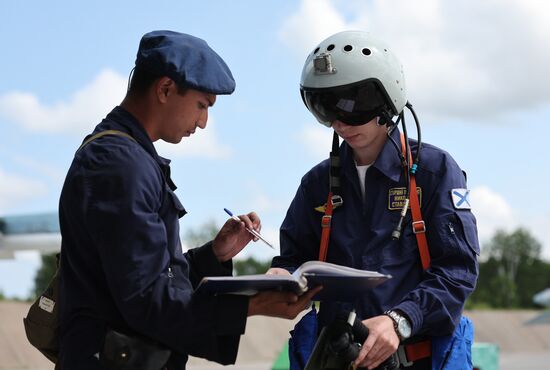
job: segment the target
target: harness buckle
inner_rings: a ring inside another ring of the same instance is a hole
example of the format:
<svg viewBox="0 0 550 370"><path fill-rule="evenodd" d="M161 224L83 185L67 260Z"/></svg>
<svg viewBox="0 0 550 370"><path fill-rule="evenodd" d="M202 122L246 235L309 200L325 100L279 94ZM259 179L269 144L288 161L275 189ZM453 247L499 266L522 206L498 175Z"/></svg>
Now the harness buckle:
<svg viewBox="0 0 550 370"><path fill-rule="evenodd" d="M399 364L403 366L404 367L409 367L413 365L413 363L412 361L408 361L404 345L399 345L397 352L397 358L399 362Z"/></svg>
<svg viewBox="0 0 550 370"><path fill-rule="evenodd" d="M323 215L321 220L321 224L322 228L327 228L331 226L331 222L332 216L330 215Z"/></svg>
<svg viewBox="0 0 550 370"><path fill-rule="evenodd" d="M416 221L412 222L412 229L414 234L423 233L427 230L426 229L425 223L422 219L421 221Z"/></svg>
<svg viewBox="0 0 550 370"><path fill-rule="evenodd" d="M342 205L343 204L343 200L341 196L339 195L334 195L333 197L332 195L331 201L333 208L334 209Z"/></svg>

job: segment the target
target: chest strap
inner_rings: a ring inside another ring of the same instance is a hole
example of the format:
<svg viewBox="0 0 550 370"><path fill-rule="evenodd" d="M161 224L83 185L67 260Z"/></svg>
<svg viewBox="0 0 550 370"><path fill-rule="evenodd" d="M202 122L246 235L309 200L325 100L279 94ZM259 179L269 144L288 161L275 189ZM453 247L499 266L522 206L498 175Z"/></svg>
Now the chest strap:
<svg viewBox="0 0 550 370"><path fill-rule="evenodd" d="M415 173L411 171L409 188L410 186L410 192L409 196L412 219L412 229L416 238L423 270L425 270L429 268L431 261L428 244L426 236L426 225L422 218L421 210L418 195ZM404 135L401 133L401 144L403 153L405 153L405 146ZM408 162L412 164L412 156L409 150L408 157Z"/></svg>
<svg viewBox="0 0 550 370"><path fill-rule="evenodd" d="M410 191L409 196L412 219L412 228L415 235L423 270L429 269L431 259L426 234L426 228L425 223L422 218L421 210L418 196L415 172L411 171L410 178ZM431 340L425 340L416 343L400 346L398 352L400 362L406 367L410 366L416 361L431 356ZM406 151L405 146L404 135L401 133L401 143L403 154ZM409 150L408 157L408 163L412 164L412 156Z"/></svg>
<svg viewBox="0 0 550 370"><path fill-rule="evenodd" d="M333 137L332 150L329 157L330 162L329 173L329 192L326 204L325 205L325 211L321 221L322 232L321 237L319 253L319 261L326 261L330 237L332 216L334 209L342 205L343 204L343 200L339 194L340 192L340 171L339 140L338 135L334 130Z"/></svg>

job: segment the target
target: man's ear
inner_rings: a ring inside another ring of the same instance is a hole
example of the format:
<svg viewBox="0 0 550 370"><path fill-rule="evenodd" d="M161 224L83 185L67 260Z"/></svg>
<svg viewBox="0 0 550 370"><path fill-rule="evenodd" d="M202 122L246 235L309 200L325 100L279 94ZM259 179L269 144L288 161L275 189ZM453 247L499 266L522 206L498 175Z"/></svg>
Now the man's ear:
<svg viewBox="0 0 550 370"><path fill-rule="evenodd" d="M157 81L155 85L155 90L157 98L161 103L165 103L169 95L173 93L175 88L177 88L176 85L173 80L167 77L162 77L157 80Z"/></svg>

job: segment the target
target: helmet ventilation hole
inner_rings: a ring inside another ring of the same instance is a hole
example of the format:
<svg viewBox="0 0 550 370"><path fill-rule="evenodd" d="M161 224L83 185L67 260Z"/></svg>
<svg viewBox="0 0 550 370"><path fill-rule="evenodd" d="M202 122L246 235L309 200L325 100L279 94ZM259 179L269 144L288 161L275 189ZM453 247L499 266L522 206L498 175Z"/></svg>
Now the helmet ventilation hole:
<svg viewBox="0 0 550 370"><path fill-rule="evenodd" d="M330 44L329 46L328 44L327 51L332 51L335 47L335 45L334 44Z"/></svg>
<svg viewBox="0 0 550 370"><path fill-rule="evenodd" d="M353 46L351 45L345 45L343 49L345 52L349 52L353 50Z"/></svg>
<svg viewBox="0 0 550 370"><path fill-rule="evenodd" d="M317 54L320 49L318 46L314 51L314 52L312 53Z"/></svg>
<svg viewBox="0 0 550 370"><path fill-rule="evenodd" d="M371 54L371 50L367 48L363 48L362 51L363 54L367 56Z"/></svg>

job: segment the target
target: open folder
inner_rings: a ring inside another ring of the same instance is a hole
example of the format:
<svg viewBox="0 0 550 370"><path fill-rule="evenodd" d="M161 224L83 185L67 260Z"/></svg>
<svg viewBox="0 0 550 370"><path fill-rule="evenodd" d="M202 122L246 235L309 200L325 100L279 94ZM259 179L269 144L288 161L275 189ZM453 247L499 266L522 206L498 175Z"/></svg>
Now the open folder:
<svg viewBox="0 0 550 370"><path fill-rule="evenodd" d="M197 293L253 295L261 291L269 290L290 291L300 295L304 293L315 286L322 285L323 289L315 296L313 300L351 301L355 300L363 293L388 280L391 276L372 271L361 270L319 261L308 261L303 264L291 275L257 275L204 277L197 288Z"/></svg>

